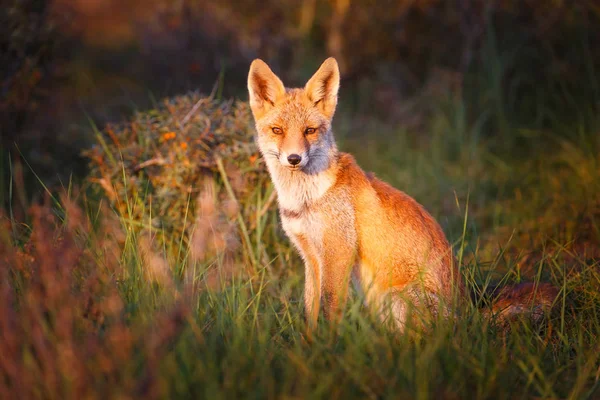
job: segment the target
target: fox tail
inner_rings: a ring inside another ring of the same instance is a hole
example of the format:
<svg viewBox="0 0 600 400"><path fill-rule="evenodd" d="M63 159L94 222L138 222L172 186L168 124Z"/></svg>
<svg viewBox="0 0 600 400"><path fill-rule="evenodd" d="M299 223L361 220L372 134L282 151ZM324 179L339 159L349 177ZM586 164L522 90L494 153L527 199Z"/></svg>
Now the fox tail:
<svg viewBox="0 0 600 400"><path fill-rule="evenodd" d="M529 317L535 323L541 322L544 318L554 307L559 293L559 289L552 285L547 283L538 283L528 282L514 285L504 286L497 286L487 287L482 294L475 291L471 292L472 300L482 308L482 313L487 316L493 317L501 324L507 323L520 316Z"/></svg>

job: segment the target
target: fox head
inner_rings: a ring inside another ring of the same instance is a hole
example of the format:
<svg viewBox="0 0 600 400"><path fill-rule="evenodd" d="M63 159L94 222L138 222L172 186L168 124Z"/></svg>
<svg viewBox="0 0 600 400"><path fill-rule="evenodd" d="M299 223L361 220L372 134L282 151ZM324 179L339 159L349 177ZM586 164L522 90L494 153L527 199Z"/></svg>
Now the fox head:
<svg viewBox="0 0 600 400"><path fill-rule="evenodd" d="M331 130L331 122L336 109L340 77L338 65L334 58L328 58L303 88L286 89L281 81L272 71L266 63L259 59L253 61L249 69L248 85L250 104L256 125L258 146L269 168L283 167L293 171L301 171L305 173L316 173L327 168L332 155L337 151Z"/></svg>

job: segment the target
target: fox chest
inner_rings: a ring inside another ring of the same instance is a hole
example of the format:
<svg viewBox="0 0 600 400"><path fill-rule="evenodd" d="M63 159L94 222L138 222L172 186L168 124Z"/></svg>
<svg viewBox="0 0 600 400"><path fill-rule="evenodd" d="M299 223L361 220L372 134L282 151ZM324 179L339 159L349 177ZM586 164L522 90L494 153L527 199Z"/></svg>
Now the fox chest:
<svg viewBox="0 0 600 400"><path fill-rule="evenodd" d="M305 243L318 253L326 251L328 246L338 243L343 243L345 246L354 247L356 242L355 218L351 204L345 201L340 201L336 202L323 202L317 207L305 209L299 212L287 210L284 208L280 208L282 226L287 235L296 243L300 241Z"/></svg>
<svg viewBox="0 0 600 400"><path fill-rule="evenodd" d="M310 238L314 241L319 241L322 236L325 221L323 220L322 216L316 213L305 212L299 213L293 212L284 209L280 210L282 225L283 229L289 237L294 237L301 236L306 238Z"/></svg>

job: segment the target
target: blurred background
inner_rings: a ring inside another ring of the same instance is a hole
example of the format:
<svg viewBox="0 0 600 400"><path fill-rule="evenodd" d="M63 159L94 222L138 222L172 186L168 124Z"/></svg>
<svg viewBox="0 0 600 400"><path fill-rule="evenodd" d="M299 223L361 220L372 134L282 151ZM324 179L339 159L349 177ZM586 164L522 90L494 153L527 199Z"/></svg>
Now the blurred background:
<svg viewBox="0 0 600 400"><path fill-rule="evenodd" d="M260 0L5 0L0 16L0 129L2 140L2 186L19 174L24 161L31 166L24 169L25 180L32 179L31 169L49 186L85 173L86 164L79 154L94 140L91 127L124 120L134 112L152 107L162 98L196 89L222 97L246 98L246 75L250 61L258 56L268 62L288 86L302 85L327 56L337 57L342 69L341 113L346 133L357 136L374 122L412 131L416 139L427 138L429 116L449 101L459 101L469 122L479 124L484 134L501 142L515 127L543 132L559 123L591 123L589 116L597 115L600 104L600 91L597 73L600 62L600 5L593 1L541 0Z"/></svg>

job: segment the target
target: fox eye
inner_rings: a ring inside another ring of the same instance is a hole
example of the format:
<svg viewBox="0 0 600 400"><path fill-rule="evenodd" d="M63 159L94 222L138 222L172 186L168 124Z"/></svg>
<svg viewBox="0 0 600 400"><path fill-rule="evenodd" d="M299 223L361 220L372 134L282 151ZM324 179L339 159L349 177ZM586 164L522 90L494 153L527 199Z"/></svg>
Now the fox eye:
<svg viewBox="0 0 600 400"><path fill-rule="evenodd" d="M281 128L277 127L273 127L272 129L273 133L279 135L283 133L283 130Z"/></svg>
<svg viewBox="0 0 600 400"><path fill-rule="evenodd" d="M316 131L316 129L314 128L306 128L305 133L307 135L314 134Z"/></svg>

